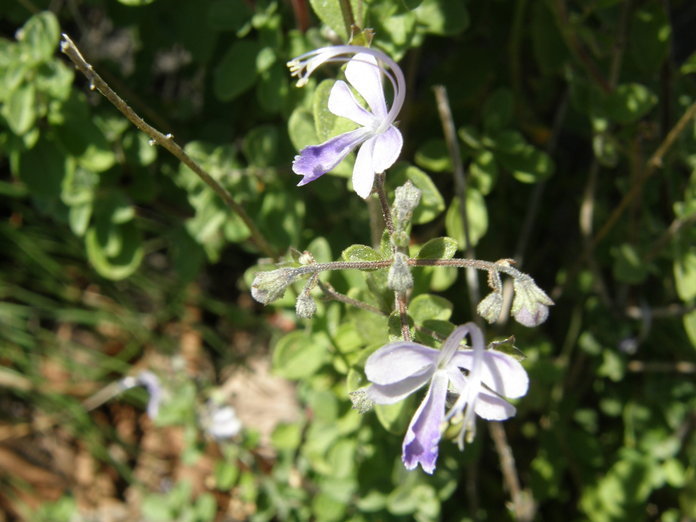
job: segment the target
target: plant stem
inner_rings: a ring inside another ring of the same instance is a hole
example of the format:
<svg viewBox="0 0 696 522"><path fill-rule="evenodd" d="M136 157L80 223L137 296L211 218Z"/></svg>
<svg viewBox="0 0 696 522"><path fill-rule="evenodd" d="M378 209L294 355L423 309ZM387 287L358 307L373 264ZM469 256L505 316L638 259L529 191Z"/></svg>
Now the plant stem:
<svg viewBox="0 0 696 522"><path fill-rule="evenodd" d="M351 39L353 26L356 25L351 3L350 0L339 0L340 7L343 20L346 31L347 39L349 42Z"/></svg>
<svg viewBox="0 0 696 522"><path fill-rule="evenodd" d="M164 148L195 173L204 182L216 192L230 209L239 216L249 230L251 241L266 255L273 258L278 258L278 253L268 242L242 206L233 198L231 194L206 171L189 156L185 152L174 140L171 134L163 134L145 122L123 99L118 96L84 58L80 51L68 35L64 33L62 36L61 49L88 80L92 89L96 89L120 111L130 122L147 135L156 143Z"/></svg>
<svg viewBox="0 0 696 522"><path fill-rule="evenodd" d="M442 124L443 132L453 167L456 193L460 204L460 215L464 232L465 246L465 254L470 258L475 258L475 251L471 241L467 207L467 182L461 157L455 126L446 88L440 84L433 88L435 94L439 116ZM476 271L469 268L466 273L470 305L472 314L476 317L476 306L480 297L479 281Z"/></svg>

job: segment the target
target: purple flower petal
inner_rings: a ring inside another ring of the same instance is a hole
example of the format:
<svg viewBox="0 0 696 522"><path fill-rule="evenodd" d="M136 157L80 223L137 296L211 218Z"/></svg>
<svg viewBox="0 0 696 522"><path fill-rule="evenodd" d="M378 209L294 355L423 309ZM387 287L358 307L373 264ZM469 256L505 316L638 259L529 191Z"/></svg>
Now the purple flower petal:
<svg viewBox="0 0 696 522"><path fill-rule="evenodd" d="M374 148L372 156L372 165L374 172L379 173L385 172L389 168L395 163L399 156L403 145L403 138L401 133L395 126L391 125L385 132L376 136Z"/></svg>
<svg viewBox="0 0 696 522"><path fill-rule="evenodd" d="M379 120L372 114L362 107L355 98L348 85L344 82L339 80L335 82L331 90L328 101L328 108L334 115L346 118L364 127L371 127L379 124Z"/></svg>
<svg viewBox="0 0 696 522"><path fill-rule="evenodd" d="M295 159L293 163L292 169L296 174L304 176L297 186L302 186L314 180L331 170L347 156L352 150L369 136L369 130L363 127L340 135L330 139L319 145L306 146Z"/></svg>
<svg viewBox="0 0 696 522"><path fill-rule="evenodd" d="M422 375L434 367L439 351L416 343L401 341L385 345L370 355L365 363L365 373L369 381L375 384L382 385L393 384L415 375Z"/></svg>
<svg viewBox="0 0 696 522"><path fill-rule="evenodd" d="M374 56L364 53L357 53L350 61L346 67L345 74L347 79L350 83L366 101L372 112L378 119L382 120L386 119L387 114L387 110L381 78L381 71Z"/></svg>
<svg viewBox="0 0 696 522"><path fill-rule="evenodd" d="M438 455L438 446L441 436L441 425L444 419L445 402L447 392L448 378L445 372L435 372L428 393L415 414L408 428L402 447L402 459L406 468L410 470L420 464L425 472L431 474L433 473Z"/></svg>

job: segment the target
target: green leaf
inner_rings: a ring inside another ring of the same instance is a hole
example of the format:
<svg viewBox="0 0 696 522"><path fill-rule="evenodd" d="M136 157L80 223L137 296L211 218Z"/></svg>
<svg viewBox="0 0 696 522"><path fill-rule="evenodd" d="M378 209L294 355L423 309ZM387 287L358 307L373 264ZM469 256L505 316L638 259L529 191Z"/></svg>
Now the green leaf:
<svg viewBox="0 0 696 522"><path fill-rule="evenodd" d="M288 121L288 133L291 141L296 150L301 150L307 146L320 143L317 135L312 112L302 107L297 107L292 113Z"/></svg>
<svg viewBox="0 0 696 522"><path fill-rule="evenodd" d="M503 166L512 172L513 176L519 181L523 183L536 183L544 180L550 177L554 173L555 166L550 156L546 153L530 145L526 145L521 151L513 154L504 153L500 153L496 156Z"/></svg>
<svg viewBox="0 0 696 522"><path fill-rule="evenodd" d="M390 190L390 195L393 200L393 189L402 185L409 179L422 193L421 202L414 212L412 220L413 224L422 224L427 223L435 219L445 208L445 204L442 196L435 185L427 174L418 168L402 162L396 165L387 175L387 180Z"/></svg>
<svg viewBox="0 0 696 522"><path fill-rule="evenodd" d="M630 31L628 40L630 47L630 53L636 66L649 75L657 74L669 51L671 31L670 22L662 5L656 2L652 3L648 2L632 13Z"/></svg>
<svg viewBox="0 0 696 522"><path fill-rule="evenodd" d="M250 4L243 2L230 2L227 0L216 0L210 4L208 11L207 22L207 27L216 30L237 32L249 22L253 13Z"/></svg>
<svg viewBox="0 0 696 522"><path fill-rule="evenodd" d="M468 10L466 9L465 2L461 0L423 0L419 6L414 10L419 28L423 32L444 36L451 36L462 32L468 27L470 22Z"/></svg>
<svg viewBox="0 0 696 522"><path fill-rule="evenodd" d="M339 35L340 39L344 42L348 42L350 36L346 31L346 27L342 13L340 2L333 0L310 0L310 5L321 21L331 28L335 32ZM351 0L351 6L356 25L362 28L362 18L363 8L361 0Z"/></svg>
<svg viewBox="0 0 696 522"><path fill-rule="evenodd" d="M36 93L34 85L25 83L13 90L7 98L1 109L2 114L11 130L17 135L23 135L32 128L37 117L36 110Z"/></svg>
<svg viewBox="0 0 696 522"><path fill-rule="evenodd" d="M74 234L81 238L84 235L90 222L92 214L93 206L92 201L87 201L70 206L69 213L69 225Z"/></svg>
<svg viewBox="0 0 696 522"><path fill-rule="evenodd" d="M99 178L97 174L81 167L68 169L67 173L62 182L61 199L67 206L80 205L90 202L94 199L94 192L99 183Z"/></svg>
<svg viewBox="0 0 696 522"><path fill-rule="evenodd" d="M414 395L410 395L404 400L394 404L384 405L376 404L374 410L381 425L389 432L396 435L403 435L410 421L410 417L413 412Z"/></svg>
<svg viewBox="0 0 696 522"><path fill-rule="evenodd" d="M213 75L213 91L219 100L227 102L233 100L253 86L257 80L257 57L261 49L259 42L248 40L238 40L233 43L214 70Z"/></svg>
<svg viewBox="0 0 696 522"><path fill-rule="evenodd" d="M61 194L63 180L68 173L71 166L62 152L54 143L42 136L33 148L19 154L17 158L15 174L26 184L31 194L37 196L57 197Z"/></svg>
<svg viewBox="0 0 696 522"><path fill-rule="evenodd" d="M635 122L644 116L654 107L657 102L657 98L646 86L636 83L621 84L605 99L604 108L607 115L612 121L623 124Z"/></svg>
<svg viewBox="0 0 696 522"><path fill-rule="evenodd" d="M416 257L420 259L450 259L455 255L457 248L457 241L448 237L441 237L429 240L421 247Z"/></svg>
<svg viewBox="0 0 696 522"><path fill-rule="evenodd" d="M413 318L416 324L422 324L430 320L447 321L450 319L453 307L452 303L446 299L436 295L426 294L422 294L415 297L409 304L409 313Z"/></svg>
<svg viewBox="0 0 696 522"><path fill-rule="evenodd" d="M469 229L469 236L470 246L475 246L487 231L488 225L488 215L484 199L480 192L470 187L466 192L467 213ZM446 229L449 236L455 238L460 249L464 250L466 247L466 240L460 207L460 198L455 196L447 212L445 220Z"/></svg>
<svg viewBox="0 0 696 522"><path fill-rule="evenodd" d="M119 2L120 3L129 6L142 6L151 4L156 0L118 0Z"/></svg>
<svg viewBox="0 0 696 522"><path fill-rule="evenodd" d="M335 82L334 80L324 80L316 88L313 99L313 111L316 133L319 142L323 142L330 138L349 131L355 130L359 125L346 118L339 117L330 112L328 108L328 102L331 90Z"/></svg>
<svg viewBox="0 0 696 522"><path fill-rule="evenodd" d="M483 150L474 152L474 158L469 167L472 184L484 195L489 194L496 182L498 175L498 166L493 153L487 150Z"/></svg>
<svg viewBox="0 0 696 522"><path fill-rule="evenodd" d="M273 369L275 374L288 379L304 379L313 376L322 365L328 360L329 346L326 338L322 335L309 335L302 331L294 331L285 335L276 343L273 353Z"/></svg>
<svg viewBox="0 0 696 522"><path fill-rule="evenodd" d="M647 267L643 262L636 248L632 244L625 243L613 249L612 254L614 258L613 271L614 277L620 281L631 284L636 284L640 283L647 277L648 273Z"/></svg>
<svg viewBox="0 0 696 522"><path fill-rule="evenodd" d="M499 88L488 97L483 107L483 113L484 127L487 132L493 132L501 130L507 127L510 123L512 119L514 107L514 100L512 92L508 89L504 88Z"/></svg>
<svg viewBox="0 0 696 522"><path fill-rule="evenodd" d="M50 60L58 44L60 30L58 21L55 15L49 11L44 11L31 17L21 29L17 32L17 40L22 44L27 56L35 64Z"/></svg>
<svg viewBox="0 0 696 522"><path fill-rule="evenodd" d="M415 153L415 161L418 166L433 172L452 172L452 164L446 144L444 140L438 138L436 139L430 139L423 144Z"/></svg>
<svg viewBox="0 0 696 522"><path fill-rule="evenodd" d="M675 287L679 296L683 301L688 302L696 298L696 247L690 247L687 251L683 252L675 259L673 268L675 281Z"/></svg>
<svg viewBox="0 0 696 522"><path fill-rule="evenodd" d="M383 259L379 252L368 246L364 245L351 245L342 252L341 257L348 262L369 262L382 261Z"/></svg>
<svg viewBox="0 0 696 522"><path fill-rule="evenodd" d="M286 69L280 63L275 63L269 70L265 71L261 74L259 83L257 89L257 98L262 108L270 113L285 111L290 93L290 84Z"/></svg>
<svg viewBox="0 0 696 522"><path fill-rule="evenodd" d="M88 229L85 238L85 242L88 259L97 272L104 277L113 280L120 280L126 278L136 271L144 255L140 231L133 221L123 224L117 224L103 220L98 220L97 224Z"/></svg>
<svg viewBox="0 0 696 522"><path fill-rule="evenodd" d="M249 163L255 166L262 167L266 167L275 165L278 146L278 131L276 127L269 125L263 125L250 130L245 137L242 145L242 149Z"/></svg>
<svg viewBox="0 0 696 522"><path fill-rule="evenodd" d="M281 423L276 426L271 435L271 441L274 448L280 450L293 450L298 447L302 439L302 428L299 424L293 423Z"/></svg>

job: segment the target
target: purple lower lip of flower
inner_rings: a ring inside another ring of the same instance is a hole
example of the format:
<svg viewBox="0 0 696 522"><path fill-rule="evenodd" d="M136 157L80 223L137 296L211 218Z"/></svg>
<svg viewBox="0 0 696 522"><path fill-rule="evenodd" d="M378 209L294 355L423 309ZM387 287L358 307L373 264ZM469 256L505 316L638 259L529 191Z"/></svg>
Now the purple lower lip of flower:
<svg viewBox="0 0 696 522"><path fill-rule="evenodd" d="M444 419L444 413L448 382L448 376L443 372L437 372L433 377L431 384L426 397L420 405L409 426L402 447L402 459L406 468L412 471L419 463L425 472L430 474L434 472L438 454L438 447L441 436L441 425Z"/></svg>
<svg viewBox="0 0 696 522"><path fill-rule="evenodd" d="M302 186L318 178L335 167L356 147L369 137L369 132L364 127L334 137L319 145L311 145L301 150L299 155L295 157L292 167L293 172L304 177L297 185Z"/></svg>

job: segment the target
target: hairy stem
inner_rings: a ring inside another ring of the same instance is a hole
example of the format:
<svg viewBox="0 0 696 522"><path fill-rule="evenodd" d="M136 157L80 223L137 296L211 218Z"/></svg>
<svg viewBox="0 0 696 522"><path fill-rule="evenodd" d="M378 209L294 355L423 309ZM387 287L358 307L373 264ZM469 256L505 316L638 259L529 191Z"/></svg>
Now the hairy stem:
<svg viewBox="0 0 696 522"><path fill-rule="evenodd" d="M250 240L266 255L273 258L278 258L277 252L268 242L242 206L233 198L231 194L185 152L174 140L172 135L162 133L145 122L121 97L117 95L85 59L77 47L67 34L62 34L61 51L67 55L76 67L88 80L92 89L96 89L108 100L135 126L150 137L153 142L161 146L169 152L190 169L204 182L216 192L230 209L240 217L250 232Z"/></svg>

